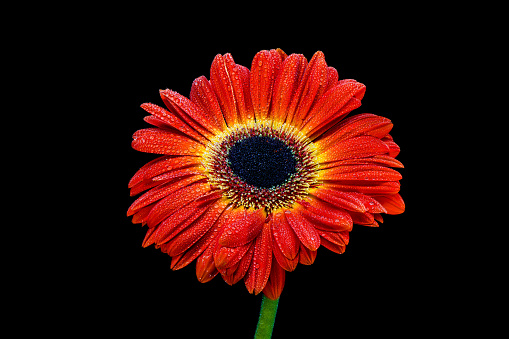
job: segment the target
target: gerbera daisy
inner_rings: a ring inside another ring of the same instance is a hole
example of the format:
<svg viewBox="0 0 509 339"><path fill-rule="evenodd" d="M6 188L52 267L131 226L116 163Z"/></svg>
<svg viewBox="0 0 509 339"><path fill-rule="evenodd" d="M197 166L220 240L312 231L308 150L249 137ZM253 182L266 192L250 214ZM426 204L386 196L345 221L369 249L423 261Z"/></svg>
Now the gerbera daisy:
<svg viewBox="0 0 509 339"><path fill-rule="evenodd" d="M196 259L196 273L199 281L208 282L218 274L230 285L243 279L248 292L257 294L262 292L270 299L279 299L285 280L285 271L294 271L299 263L309 265L313 263L320 245L338 254L345 251L353 225L378 226L383 213L398 214L404 211L404 202L399 194L401 174L393 169L404 167L396 158L400 149L389 134L393 125L389 119L372 114L360 114L345 119L346 115L360 106L366 89L363 84L351 79L339 80L337 69L327 66L323 52L316 52L309 62L300 54L286 55L281 49L261 51L255 55L250 69L235 63L231 54L217 55L212 62L209 80L202 75L193 82L189 99L169 89L159 91L166 108L149 103L141 104L142 108L150 114L144 120L155 127L136 131L131 147L139 151L164 155L142 166L129 183L132 196L148 190L131 205L127 213L134 222L149 226L142 246L154 245L172 257L171 268L175 270L185 267Z"/></svg>

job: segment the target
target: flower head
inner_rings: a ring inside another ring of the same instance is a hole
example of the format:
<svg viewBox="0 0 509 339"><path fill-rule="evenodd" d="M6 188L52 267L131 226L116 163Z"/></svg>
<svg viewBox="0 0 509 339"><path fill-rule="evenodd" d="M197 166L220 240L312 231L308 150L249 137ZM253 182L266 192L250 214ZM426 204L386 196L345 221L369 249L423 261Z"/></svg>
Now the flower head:
<svg viewBox="0 0 509 339"><path fill-rule="evenodd" d="M353 109L360 107L366 86L352 79L338 80L337 70L327 65L322 52L316 52L309 62L300 54L287 55L279 49L256 53L250 69L235 63L230 54L216 56L211 66L210 81L202 75L193 82L189 99L171 90L159 91L166 109L148 102L140 106L150 114L144 120L156 127L138 130L133 137L132 147L139 151L164 155L142 166L129 183L132 196L148 190L131 205L127 215L133 215L133 222L149 226L142 246L154 245L172 257L171 269L181 269L195 260L198 280L206 283L219 273L227 283L233 284L243 279L249 292L257 294L262 292L271 299L278 298L284 285L285 271L293 271L299 263L308 265L313 263L320 245L337 253L344 253L353 224L376 226L383 220L381 214L398 214L404 212L404 203L399 193L401 175L394 168L404 167L396 158L400 149L389 134L392 124L390 120L373 114L361 114L345 118Z"/></svg>

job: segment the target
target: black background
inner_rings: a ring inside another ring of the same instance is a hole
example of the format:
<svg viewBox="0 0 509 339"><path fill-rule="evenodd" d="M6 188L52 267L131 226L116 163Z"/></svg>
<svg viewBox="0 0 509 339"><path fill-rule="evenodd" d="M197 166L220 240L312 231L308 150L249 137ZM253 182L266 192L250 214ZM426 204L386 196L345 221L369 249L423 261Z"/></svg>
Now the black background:
<svg viewBox="0 0 509 339"><path fill-rule="evenodd" d="M434 92L429 85L435 77L435 64L440 48L420 25L410 25L411 19L383 20L357 26L342 24L340 18L324 27L296 21L292 24L274 23L262 29L243 30L248 25L240 20L230 26L210 20L198 26L193 21L177 24L178 15L152 26L151 18L141 19L135 16L126 25L114 26L104 32L93 51L86 52L97 67L90 74L96 81L82 101L101 99L90 113L96 120L96 127L87 137L96 142L98 158L89 168L101 178L87 189L93 192L94 200L89 207L95 214L85 233L91 234L89 246L74 252L84 257L82 270L72 279L80 283L83 309L93 305L82 327L96 329L108 335L142 335L146 337L190 337L251 338L255 330L261 298L248 293L242 282L230 287L218 276L207 284L197 282L193 263L178 272L170 270L170 257L151 247L141 248L146 228L131 223L125 212L135 198L130 198L127 183L137 169L157 156L134 151L129 147L134 131L149 126L141 119L147 114L138 106L147 101L163 106L157 90L169 88L188 97L193 79L204 74L208 79L211 62L216 54L231 53L236 63L250 67L253 56L261 49L282 48L287 54L300 53L310 59L317 50L323 51L328 65L338 69L340 79L352 78L368 86L362 106L350 114L369 112L389 118L395 123L391 134L402 149L398 158L404 165L401 191L407 210L401 215L384 217L384 223L378 228L354 226L346 253L339 255L320 247L315 263L310 266L299 265L296 271L287 274L274 329L274 338L338 337L344 334L369 335L422 333L443 322L442 315L428 313L430 305L441 285L442 266L437 266L436 216L431 198L434 194L432 164L437 161L430 139L439 132L428 120L433 108Z"/></svg>

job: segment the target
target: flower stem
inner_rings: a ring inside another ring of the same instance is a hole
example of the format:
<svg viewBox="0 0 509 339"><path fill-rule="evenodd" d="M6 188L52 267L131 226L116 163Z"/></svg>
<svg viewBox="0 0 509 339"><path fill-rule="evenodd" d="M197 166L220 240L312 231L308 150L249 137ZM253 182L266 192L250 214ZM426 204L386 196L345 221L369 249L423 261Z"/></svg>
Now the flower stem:
<svg viewBox="0 0 509 339"><path fill-rule="evenodd" d="M275 300L272 300L263 295L260 313L259 319L254 338L257 339L269 339L271 338L278 306L279 298Z"/></svg>

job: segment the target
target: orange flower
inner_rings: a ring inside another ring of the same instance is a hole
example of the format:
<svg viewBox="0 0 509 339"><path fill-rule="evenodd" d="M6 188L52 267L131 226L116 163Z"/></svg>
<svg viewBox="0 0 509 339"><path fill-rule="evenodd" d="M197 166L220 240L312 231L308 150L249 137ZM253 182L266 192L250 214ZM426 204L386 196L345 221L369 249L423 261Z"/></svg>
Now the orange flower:
<svg viewBox="0 0 509 339"><path fill-rule="evenodd" d="M154 245L172 257L171 269L180 269L196 259L196 273L199 281L207 282L219 273L228 284L233 284L243 279L249 292L257 294L263 291L269 299L278 299L284 286L285 271L294 271L299 263L309 265L313 263L320 245L337 253L344 253L353 224L376 226L382 221L381 213L398 214L404 212L405 205L399 193L401 174L390 167L403 168L402 163L395 159L400 149L389 134L393 124L389 119L371 114L361 114L344 119L347 114L361 105L366 86L352 79L339 80L336 68L327 66L323 52L316 52L309 62L300 54L286 55L281 49L257 52L250 69L235 63L231 54L216 55L211 67L210 81L202 75L193 82L189 99L171 90L161 90L160 95L167 109L148 103L140 106L150 114L144 120L155 127L136 131L131 147L139 151L164 155L142 166L129 183L132 196L148 190L131 205L127 214L133 217L133 222L149 226L142 246Z"/></svg>

